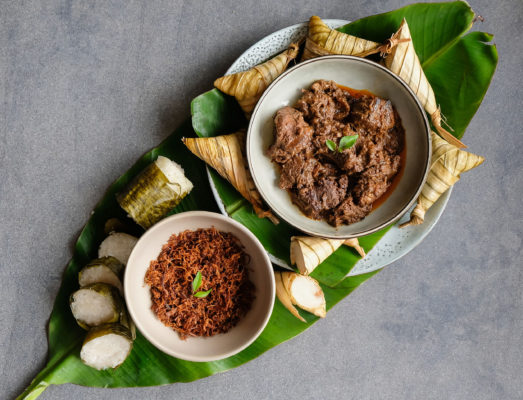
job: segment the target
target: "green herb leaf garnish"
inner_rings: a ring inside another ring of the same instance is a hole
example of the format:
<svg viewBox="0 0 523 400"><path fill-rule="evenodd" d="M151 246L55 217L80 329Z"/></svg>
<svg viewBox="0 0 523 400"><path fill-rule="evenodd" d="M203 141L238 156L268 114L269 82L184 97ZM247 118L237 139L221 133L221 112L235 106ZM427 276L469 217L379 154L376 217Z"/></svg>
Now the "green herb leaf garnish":
<svg viewBox="0 0 523 400"><path fill-rule="evenodd" d="M356 142L359 136L360 135L348 135L350 136L346 136L342 137L339 143L339 148L338 148L340 153L344 150L349 148L353 146Z"/></svg>
<svg viewBox="0 0 523 400"><path fill-rule="evenodd" d="M336 151L337 147L337 145L331 140L327 139L325 143L326 143L327 148L332 151Z"/></svg>
<svg viewBox="0 0 523 400"><path fill-rule="evenodd" d="M341 153L342 152L346 149L347 149L353 146L356 142L359 136L360 135L348 135L350 136L346 136L342 137L339 143L338 147L335 142L331 140L327 139L325 143L329 150L333 151L333 152L337 151Z"/></svg>
<svg viewBox="0 0 523 400"><path fill-rule="evenodd" d="M206 291L200 291L193 294L195 297L199 298L203 298L208 296L212 290L213 289L210 289Z"/></svg>
<svg viewBox="0 0 523 400"><path fill-rule="evenodd" d="M200 287L202 283L202 275L200 271L199 270L196 274L194 279L192 283L192 288L193 296L197 297L198 298L203 298L208 296L212 290L213 289L210 289L206 291L200 291L196 292Z"/></svg>
<svg viewBox="0 0 523 400"><path fill-rule="evenodd" d="M198 271L192 283L192 289L193 293L197 291L201 285L202 283L202 276L200 271Z"/></svg>

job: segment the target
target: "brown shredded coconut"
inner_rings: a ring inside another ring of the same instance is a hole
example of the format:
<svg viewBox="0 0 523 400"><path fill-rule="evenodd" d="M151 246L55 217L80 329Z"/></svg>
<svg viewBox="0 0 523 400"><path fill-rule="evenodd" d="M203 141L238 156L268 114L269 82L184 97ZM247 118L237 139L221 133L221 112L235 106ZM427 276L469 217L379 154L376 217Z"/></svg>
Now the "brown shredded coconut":
<svg viewBox="0 0 523 400"><path fill-rule="evenodd" d="M145 277L145 283L150 286L153 311L165 325L177 331L183 340L188 336L210 336L226 332L236 325L239 321L250 309L254 298L255 287L248 277L247 265L250 258L245 252L239 240L231 233L219 231L213 227L208 229L187 230L179 234L173 234L163 248L157 259L151 262ZM212 290L208 296L201 298L193 296L192 283L199 270L202 276L202 282L197 291Z"/></svg>

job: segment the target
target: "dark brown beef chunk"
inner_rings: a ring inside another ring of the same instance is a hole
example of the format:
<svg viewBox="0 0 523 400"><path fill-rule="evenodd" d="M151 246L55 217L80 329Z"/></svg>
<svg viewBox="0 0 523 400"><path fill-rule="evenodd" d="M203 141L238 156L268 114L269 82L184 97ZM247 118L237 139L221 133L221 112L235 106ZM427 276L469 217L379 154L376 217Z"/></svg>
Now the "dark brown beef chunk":
<svg viewBox="0 0 523 400"><path fill-rule="evenodd" d="M321 178L312 184L291 192L294 201L309 215L313 218L317 219L321 217L324 210L328 209L332 209L338 205L345 198L348 184L348 176L343 176L339 177L333 176L330 176Z"/></svg>
<svg viewBox="0 0 523 400"><path fill-rule="evenodd" d="M344 224L351 224L359 221L365 217L371 210L371 205L366 205L362 206L355 203L351 195L344 199L342 203L331 212L326 214L326 218L327 222L334 226L338 226Z"/></svg>
<svg viewBox="0 0 523 400"><path fill-rule="evenodd" d="M393 154L399 154L403 150L404 144L404 134L403 129L401 125L396 125L394 129L393 129L387 133L384 139L384 148L388 153ZM399 120L398 115L394 119Z"/></svg>
<svg viewBox="0 0 523 400"><path fill-rule="evenodd" d="M313 121L332 120L340 121L347 117L350 111L350 106L345 92L341 89L332 81L325 81L321 80L314 83L309 90L304 90L303 95L296 104L295 108L302 112L305 119Z"/></svg>
<svg viewBox="0 0 523 400"><path fill-rule="evenodd" d="M301 98L298 101L295 108L303 113L303 117L310 121L319 120L332 120L335 113L335 107L333 99L325 93L315 93L312 91L305 91Z"/></svg>
<svg viewBox="0 0 523 400"><path fill-rule="evenodd" d="M353 190L354 195L358 200L358 205L372 205L372 203L385 193L390 183L391 179L399 169L400 163L400 156L394 156L393 158L385 160L387 161L367 169L360 175L358 183Z"/></svg>
<svg viewBox="0 0 523 400"><path fill-rule="evenodd" d="M401 122L390 101L366 94L359 97L341 89L333 81L317 81L303 94L294 107L285 107L279 110L275 117L275 141L268 151L268 155L280 168L280 188L288 190L294 203L309 217L315 219L324 219L333 226L354 223L364 218L372 209L373 202L385 193L400 168L401 161L400 154L404 145L404 133ZM325 145L328 139L339 145L342 136L359 135L355 145L340 152L331 150Z"/></svg>
<svg viewBox="0 0 523 400"><path fill-rule="evenodd" d="M315 168L321 168L321 166L315 158L305 158L303 154L298 154L282 166L281 175L279 183L279 187L283 189L290 189L294 187L299 188L306 186L310 186L314 184L314 176Z"/></svg>
<svg viewBox="0 0 523 400"><path fill-rule="evenodd" d="M284 107L277 112L275 119L276 132L277 134L275 143L269 148L268 153L272 160L280 163L284 163L300 152L309 148L313 132L312 128L305 122L301 113L295 109L290 107Z"/></svg>
<svg viewBox="0 0 523 400"><path fill-rule="evenodd" d="M377 97L364 96L353 104L351 116L354 124L359 125L368 130L372 134L377 134L386 132L392 129L395 125L395 115L391 102Z"/></svg>

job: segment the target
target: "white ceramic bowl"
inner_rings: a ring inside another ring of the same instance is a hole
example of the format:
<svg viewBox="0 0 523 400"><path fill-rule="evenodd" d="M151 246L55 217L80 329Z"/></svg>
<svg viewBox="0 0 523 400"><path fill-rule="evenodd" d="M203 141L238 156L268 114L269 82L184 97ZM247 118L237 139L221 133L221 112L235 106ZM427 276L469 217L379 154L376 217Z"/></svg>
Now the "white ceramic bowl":
<svg viewBox="0 0 523 400"><path fill-rule="evenodd" d="M396 221L412 206L419 194L428 174L431 150L430 127L423 108L410 88L398 77L382 66L369 60L357 57L335 55L311 59L299 64L280 75L269 87L259 100L251 117L247 137L247 156L250 170L257 188L268 205L278 216L301 231L312 235L330 238L349 238L363 236L379 230ZM406 153L406 160L403 174L397 187L384 203L361 221L353 224L334 227L323 221L313 220L307 217L293 204L287 191L278 188L279 172L277 167L265 153L274 140L274 127L273 118L278 109L295 103L301 95L301 89L309 88L312 83L318 79L332 80L341 85L356 89L366 89L379 96L391 100L399 114L405 131Z"/></svg>
<svg viewBox="0 0 523 400"><path fill-rule="evenodd" d="M161 221L147 231L138 241L131 254L127 264L124 280L124 289L127 306L131 316L140 332L156 347L171 356L190 361L206 362L226 358L239 352L251 344L261 333L267 324L273 308L275 295L275 285L273 269L267 254L259 241L247 228L235 221L220 214L201 211L194 211L173 215ZM151 309L150 289L144 282L144 278L151 261L156 259L164 245L171 235L187 230L195 230L199 228L209 228L213 226L219 230L232 233L240 240L251 260L248 266L250 279L256 287L255 298L251 308L238 324L226 333L208 337L180 339L178 333L166 326L159 320Z"/></svg>

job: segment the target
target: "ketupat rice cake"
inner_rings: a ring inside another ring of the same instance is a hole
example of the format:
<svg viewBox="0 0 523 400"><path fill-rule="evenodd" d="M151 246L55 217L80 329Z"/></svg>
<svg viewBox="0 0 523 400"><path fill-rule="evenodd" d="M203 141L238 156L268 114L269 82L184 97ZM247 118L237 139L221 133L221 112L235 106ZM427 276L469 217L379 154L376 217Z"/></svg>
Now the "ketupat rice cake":
<svg viewBox="0 0 523 400"><path fill-rule="evenodd" d="M123 264L126 265L129 257L135 245L138 240L136 237L129 235L125 233L117 232L109 235L100 245L98 253L99 258L109 257L113 257Z"/></svg>
<svg viewBox="0 0 523 400"><path fill-rule="evenodd" d="M123 291L122 282L121 284L120 277L125 266L119 262L115 257L108 256L106 257L99 258L90 262L80 271L78 280L81 287L83 287L95 283L104 283L109 284L119 289L120 293Z"/></svg>
<svg viewBox="0 0 523 400"><path fill-rule="evenodd" d="M125 326L118 324L107 324L95 328L91 328L87 334L81 349L80 356L81 360L87 365L98 370L102 370L110 368L115 368L122 364L129 354L132 348L133 341L131 333Z"/></svg>
<svg viewBox="0 0 523 400"><path fill-rule="evenodd" d="M70 298L70 305L73 315L81 327L86 329L103 324L117 322L121 319L122 314L125 314L123 302L117 289L110 285L103 283L96 283L84 287L73 293Z"/></svg>
<svg viewBox="0 0 523 400"><path fill-rule="evenodd" d="M156 161L152 163L147 167L127 185L125 189L117 195L117 201L133 220L145 229L147 229L156 223L181 202L184 197L193 189L193 185L190 180L185 177L183 168L178 164L163 156L159 156Z"/></svg>

